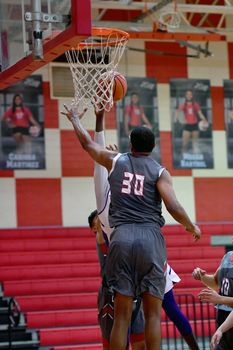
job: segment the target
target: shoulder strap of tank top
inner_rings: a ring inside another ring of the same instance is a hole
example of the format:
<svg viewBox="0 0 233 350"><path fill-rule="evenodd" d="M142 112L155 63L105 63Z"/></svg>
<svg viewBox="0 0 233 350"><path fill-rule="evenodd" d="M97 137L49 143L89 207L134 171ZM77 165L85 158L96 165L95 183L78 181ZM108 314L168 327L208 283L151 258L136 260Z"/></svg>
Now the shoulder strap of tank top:
<svg viewBox="0 0 233 350"><path fill-rule="evenodd" d="M127 155L129 159L131 167L131 170L132 174L135 174L133 163L131 158L130 153L127 153ZM132 183L133 186L135 186L135 180L136 182L135 176L133 176Z"/></svg>

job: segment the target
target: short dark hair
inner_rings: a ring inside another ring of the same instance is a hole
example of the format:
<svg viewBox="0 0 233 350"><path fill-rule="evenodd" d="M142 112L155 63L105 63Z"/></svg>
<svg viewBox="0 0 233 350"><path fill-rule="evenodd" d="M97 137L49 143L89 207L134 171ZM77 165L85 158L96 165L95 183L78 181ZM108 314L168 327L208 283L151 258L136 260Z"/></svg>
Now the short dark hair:
<svg viewBox="0 0 233 350"><path fill-rule="evenodd" d="M95 211L92 211L88 217L88 219L89 227L92 228L93 226L93 222L95 218L98 214L97 210L93 210Z"/></svg>
<svg viewBox="0 0 233 350"><path fill-rule="evenodd" d="M139 126L134 128L131 132L130 137L130 141L132 145L133 150L139 152L144 152L151 153L155 145L155 136L153 132L147 127L143 126Z"/></svg>

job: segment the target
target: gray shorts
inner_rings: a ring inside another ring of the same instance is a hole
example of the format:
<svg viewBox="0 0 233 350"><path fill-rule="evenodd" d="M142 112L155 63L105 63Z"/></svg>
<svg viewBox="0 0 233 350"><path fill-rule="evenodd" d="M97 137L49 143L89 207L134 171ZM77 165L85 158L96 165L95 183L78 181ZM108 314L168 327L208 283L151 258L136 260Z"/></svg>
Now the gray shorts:
<svg viewBox="0 0 233 350"><path fill-rule="evenodd" d="M120 293L123 295L135 297L140 296L142 293L147 292L156 297L163 299L165 287L166 257L166 250L165 241L160 229L159 225L153 224L126 224L116 227L112 234L106 264L106 275L108 284L111 289Z"/></svg>
<svg viewBox="0 0 233 350"><path fill-rule="evenodd" d="M102 285L101 286L98 295L98 320L101 330L103 347L109 347L110 337L113 324L114 316L114 310L113 295L107 288Z"/></svg>

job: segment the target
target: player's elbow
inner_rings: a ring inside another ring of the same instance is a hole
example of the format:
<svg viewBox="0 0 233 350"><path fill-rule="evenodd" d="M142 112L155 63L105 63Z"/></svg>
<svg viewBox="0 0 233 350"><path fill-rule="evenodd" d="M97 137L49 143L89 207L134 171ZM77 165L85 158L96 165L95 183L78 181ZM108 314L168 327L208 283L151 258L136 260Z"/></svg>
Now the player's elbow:
<svg viewBox="0 0 233 350"><path fill-rule="evenodd" d="M81 145L84 150L89 153L91 148L89 142L85 143L87 142L82 142Z"/></svg>

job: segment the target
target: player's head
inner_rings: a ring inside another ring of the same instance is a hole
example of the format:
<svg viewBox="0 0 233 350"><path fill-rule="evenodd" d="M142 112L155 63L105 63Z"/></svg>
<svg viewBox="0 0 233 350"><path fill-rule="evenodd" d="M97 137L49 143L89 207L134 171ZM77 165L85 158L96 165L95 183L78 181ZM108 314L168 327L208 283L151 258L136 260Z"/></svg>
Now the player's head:
<svg viewBox="0 0 233 350"><path fill-rule="evenodd" d="M95 211L92 211L88 217L89 228L90 227L92 231L92 232L96 234L98 230L100 222L99 224L99 221L98 214L97 210L93 210Z"/></svg>
<svg viewBox="0 0 233 350"><path fill-rule="evenodd" d="M186 101L192 101L193 99L193 91L191 89L187 89L189 90L186 90L185 97Z"/></svg>
<svg viewBox="0 0 233 350"><path fill-rule="evenodd" d="M139 98L140 100L139 95L137 92L132 92L131 95L131 104L136 104L134 105L139 104Z"/></svg>
<svg viewBox="0 0 233 350"><path fill-rule="evenodd" d="M148 127L142 126L138 126L133 129L130 134L130 139L131 147L132 151L137 152L147 153L151 153L153 149L155 146L155 136L153 132Z"/></svg>
<svg viewBox="0 0 233 350"><path fill-rule="evenodd" d="M15 94L12 101L13 110L15 110L16 107L23 107L23 99L21 95L17 94Z"/></svg>
<svg viewBox="0 0 233 350"><path fill-rule="evenodd" d="M24 104L23 103L23 99L21 95L17 94L15 94L13 98L13 104L20 105Z"/></svg>

